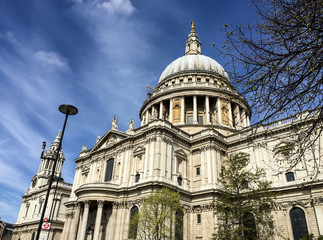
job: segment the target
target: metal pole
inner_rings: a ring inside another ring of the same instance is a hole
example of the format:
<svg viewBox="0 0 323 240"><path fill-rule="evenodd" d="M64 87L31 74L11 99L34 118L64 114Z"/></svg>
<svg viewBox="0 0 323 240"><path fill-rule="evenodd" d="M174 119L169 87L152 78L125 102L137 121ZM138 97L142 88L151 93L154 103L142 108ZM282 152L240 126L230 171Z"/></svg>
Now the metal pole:
<svg viewBox="0 0 323 240"><path fill-rule="evenodd" d="M43 219L45 214L48 201L51 188L53 179L54 178L55 170L61 147L63 138L66 125L66 124L68 117L68 111L66 114L64 123L62 133L56 155L52 169L52 172L49 183L46 196L44 203L44 205L41 216L37 232L36 239L37 240L39 240L39 238L43 222Z"/></svg>
<svg viewBox="0 0 323 240"><path fill-rule="evenodd" d="M52 172L48 186L46 197L44 203L44 205L39 224L36 237L36 240L39 240L40 234L42 227L44 217L46 210L47 205L52 184L55 172L57 161L59 157L60 149L61 151L62 142L64 135L66 125L68 117L68 115L73 115L77 114L78 110L74 106L68 105L63 105L59 106L59 111L65 114L65 119L64 123L61 137L59 142L59 146L56 153L56 157L52 168Z"/></svg>

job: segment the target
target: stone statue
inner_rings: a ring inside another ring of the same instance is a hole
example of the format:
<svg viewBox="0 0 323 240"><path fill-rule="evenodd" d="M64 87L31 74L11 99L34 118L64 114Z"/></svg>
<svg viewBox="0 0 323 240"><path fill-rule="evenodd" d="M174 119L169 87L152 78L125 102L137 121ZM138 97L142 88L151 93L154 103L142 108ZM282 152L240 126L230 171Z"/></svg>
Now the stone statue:
<svg viewBox="0 0 323 240"><path fill-rule="evenodd" d="M99 142L101 138L100 135L98 135L96 141L97 144Z"/></svg>
<svg viewBox="0 0 323 240"><path fill-rule="evenodd" d="M128 123L129 127L129 130L134 130L134 121L132 117L131 120L129 124Z"/></svg>
<svg viewBox="0 0 323 240"><path fill-rule="evenodd" d="M112 129L114 130L118 130L117 119L115 115L114 116L112 122Z"/></svg>
<svg viewBox="0 0 323 240"><path fill-rule="evenodd" d="M158 115L158 113L156 109L154 109L152 115L152 119L157 119Z"/></svg>
<svg viewBox="0 0 323 240"><path fill-rule="evenodd" d="M191 33L194 33L195 31L195 24L192 20L191 22Z"/></svg>
<svg viewBox="0 0 323 240"><path fill-rule="evenodd" d="M87 147L83 144L82 148L82 152L87 150Z"/></svg>

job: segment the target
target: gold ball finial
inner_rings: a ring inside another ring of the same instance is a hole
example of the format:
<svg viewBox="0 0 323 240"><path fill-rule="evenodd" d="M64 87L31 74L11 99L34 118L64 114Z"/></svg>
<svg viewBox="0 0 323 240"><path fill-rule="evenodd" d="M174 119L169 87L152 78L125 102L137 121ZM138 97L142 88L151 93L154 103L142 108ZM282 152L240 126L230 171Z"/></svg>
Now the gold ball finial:
<svg viewBox="0 0 323 240"><path fill-rule="evenodd" d="M195 24L193 20L191 22L191 33L195 33Z"/></svg>

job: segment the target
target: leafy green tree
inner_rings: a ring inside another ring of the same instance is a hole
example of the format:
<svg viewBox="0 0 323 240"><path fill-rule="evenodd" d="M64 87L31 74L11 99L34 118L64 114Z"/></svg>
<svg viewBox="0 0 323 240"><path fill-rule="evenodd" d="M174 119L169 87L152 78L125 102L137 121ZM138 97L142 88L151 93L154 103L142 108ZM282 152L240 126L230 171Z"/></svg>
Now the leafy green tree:
<svg viewBox="0 0 323 240"><path fill-rule="evenodd" d="M133 229L137 231L137 239L159 240L164 239L174 239L182 231L181 227L181 223L182 209L180 205L180 198L179 193L167 188L163 188L154 192L150 196L146 198L138 213L133 217L130 223L130 230ZM135 236L135 233L130 233L130 236Z"/></svg>
<svg viewBox="0 0 323 240"><path fill-rule="evenodd" d="M220 197L215 203L215 214L217 215L218 223L214 237L217 240L242 240L265 239L273 235L273 222L271 212L273 209L273 195L270 191L271 183L262 179L265 175L264 170L259 168L251 169L246 168L249 162L249 160L245 154L230 154L224 161L222 171L221 170L219 181L222 187L221 190Z"/></svg>
<svg viewBox="0 0 323 240"><path fill-rule="evenodd" d="M302 112L302 120L310 120L310 128L298 129L300 133L297 141L299 149L297 160L294 165L301 161L306 149L310 147L320 135L323 129L321 125L323 118L323 78L322 74L323 58L323 5L321 0L251 0L251 4L257 12L257 19L255 24L234 26L226 24L223 29L226 34L227 38L224 44L224 49L217 49L223 54L230 57L229 64L232 68L228 68L233 82L248 101L253 110L253 114L259 118L257 122L261 124ZM315 112L308 111L316 108Z"/></svg>

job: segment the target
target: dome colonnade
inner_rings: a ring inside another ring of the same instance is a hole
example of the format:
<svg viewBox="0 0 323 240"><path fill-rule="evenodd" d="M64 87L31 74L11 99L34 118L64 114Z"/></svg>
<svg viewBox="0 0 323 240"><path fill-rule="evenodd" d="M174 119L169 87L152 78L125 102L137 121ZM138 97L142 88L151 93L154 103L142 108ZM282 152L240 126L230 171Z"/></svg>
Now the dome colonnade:
<svg viewBox="0 0 323 240"><path fill-rule="evenodd" d="M140 117L142 126L147 124L154 119L159 119L166 120L181 128L188 129L190 125L199 125L206 127L222 128L230 131L241 130L242 128L250 126L251 109L245 99L239 95L231 83L227 74L221 65L211 58L201 54L201 46L194 28L194 23L192 23L191 32L188 37L185 47L185 55L177 59L168 65L161 75L157 86L144 103L140 111Z"/></svg>

